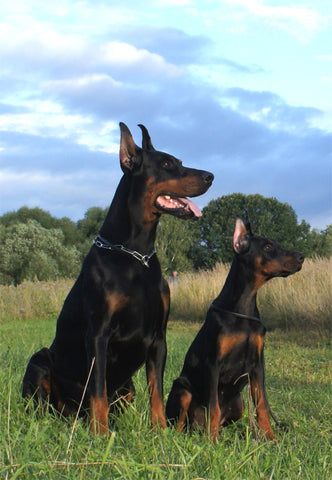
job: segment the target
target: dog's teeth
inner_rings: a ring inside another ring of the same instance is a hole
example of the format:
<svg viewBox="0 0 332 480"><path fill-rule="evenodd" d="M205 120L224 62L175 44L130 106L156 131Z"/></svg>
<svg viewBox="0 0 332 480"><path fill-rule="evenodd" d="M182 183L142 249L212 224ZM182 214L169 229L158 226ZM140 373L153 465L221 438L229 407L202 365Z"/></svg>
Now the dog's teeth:
<svg viewBox="0 0 332 480"><path fill-rule="evenodd" d="M170 200L171 198L169 195L165 195L164 197L166 200Z"/></svg>

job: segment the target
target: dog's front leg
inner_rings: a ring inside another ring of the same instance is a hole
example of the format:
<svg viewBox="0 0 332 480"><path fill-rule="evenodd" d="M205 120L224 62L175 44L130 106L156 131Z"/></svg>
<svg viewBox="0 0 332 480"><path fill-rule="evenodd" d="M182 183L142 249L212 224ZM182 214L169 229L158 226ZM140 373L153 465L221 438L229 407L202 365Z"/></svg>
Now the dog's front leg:
<svg viewBox="0 0 332 480"><path fill-rule="evenodd" d="M208 407L209 423L208 430L213 442L216 442L218 438L220 421L221 417L221 411L219 403L218 392L218 378L219 378L217 369L211 366L207 368L205 383L205 390L208 396L208 402L207 400Z"/></svg>
<svg viewBox="0 0 332 480"><path fill-rule="evenodd" d="M165 429L166 425L163 397L163 377L167 350L165 337L164 334L161 338L157 338L150 347L149 350L146 362L146 371L149 394L150 396L151 422L153 426L158 425Z"/></svg>
<svg viewBox="0 0 332 480"><path fill-rule="evenodd" d="M256 408L257 418L257 422L259 426L263 431L267 439L271 440L278 438L273 431L272 428L269 415L270 413L270 408L268 403L267 398L265 387L265 383L264 362L263 353L262 351L259 363L252 374L250 380L250 385L251 395Z"/></svg>
<svg viewBox="0 0 332 480"><path fill-rule="evenodd" d="M108 413L109 411L107 398L106 377L106 359L107 339L102 335L91 338L89 347L92 368L89 386L90 421L90 430L91 434L100 434L100 435L108 433Z"/></svg>

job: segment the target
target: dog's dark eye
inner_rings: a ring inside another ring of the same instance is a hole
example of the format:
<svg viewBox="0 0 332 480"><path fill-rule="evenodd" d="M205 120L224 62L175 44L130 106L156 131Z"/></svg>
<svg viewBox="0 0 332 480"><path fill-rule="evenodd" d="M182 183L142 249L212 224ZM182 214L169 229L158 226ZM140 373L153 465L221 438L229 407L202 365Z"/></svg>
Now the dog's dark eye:
<svg viewBox="0 0 332 480"><path fill-rule="evenodd" d="M271 244L266 244L263 249L264 251L269 253L273 251L274 249L273 245Z"/></svg>
<svg viewBox="0 0 332 480"><path fill-rule="evenodd" d="M172 162L168 160L165 160L162 165L163 168L168 169L172 167Z"/></svg>

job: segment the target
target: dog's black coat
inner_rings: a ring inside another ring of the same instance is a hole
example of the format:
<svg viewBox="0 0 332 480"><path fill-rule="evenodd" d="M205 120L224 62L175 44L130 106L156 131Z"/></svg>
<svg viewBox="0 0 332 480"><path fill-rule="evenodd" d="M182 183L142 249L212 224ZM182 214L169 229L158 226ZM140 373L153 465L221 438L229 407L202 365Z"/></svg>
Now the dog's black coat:
<svg viewBox="0 0 332 480"><path fill-rule="evenodd" d="M241 391L250 382L251 395L256 406L257 422L267 438L275 438L269 418L272 414L266 396L264 377L264 359L263 350L266 328L260 320L256 302L256 291L271 278L288 276L300 270L304 259L302 254L284 249L272 240L252 234L249 222L245 225L238 217L235 225L233 243L235 255L225 284L219 295L211 304L205 322L187 352L181 374L174 382L166 404L166 415L170 422L176 424L180 431L186 426L199 426L208 430L215 440L218 435L219 427L241 418L243 411L243 403Z"/></svg>
<svg viewBox="0 0 332 480"><path fill-rule="evenodd" d="M196 206L184 197L202 195L212 183L213 175L208 172L183 167L181 162L172 156L154 149L147 129L141 125L143 136L142 149L135 145L128 127L121 122L120 162L124 174L119 184L100 233L100 239L93 245L84 261L81 272L65 301L57 322L56 335L50 348L44 348L31 357L23 381L23 396L46 401L67 416L76 412L91 368L91 373L82 407L90 410L90 428L93 433L105 433L108 429L109 404L121 398L124 403L131 401L134 395L134 388L131 377L145 362L150 396L152 424L166 425L163 404L163 376L166 354L165 332L169 309L169 289L161 274L160 264L154 251L156 229L160 215L165 212L183 218L190 218L197 214ZM145 263L135 256L134 251L145 257ZM127 249L121 251L119 245Z"/></svg>

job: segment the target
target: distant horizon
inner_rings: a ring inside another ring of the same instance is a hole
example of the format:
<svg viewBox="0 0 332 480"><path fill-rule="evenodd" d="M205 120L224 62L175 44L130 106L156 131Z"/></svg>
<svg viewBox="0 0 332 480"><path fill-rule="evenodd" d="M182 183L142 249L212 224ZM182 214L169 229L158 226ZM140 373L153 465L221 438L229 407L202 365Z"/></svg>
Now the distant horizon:
<svg viewBox="0 0 332 480"><path fill-rule="evenodd" d="M50 211L42 207L37 205L31 206L26 205L22 205L16 209L12 210L4 211L2 214L0 209L0 217L7 214L15 213L22 208L26 208L31 209L38 208L43 211L49 214L56 219L67 218L73 222L76 223L83 219L88 210L92 208L99 208L103 210L108 210L110 206L111 201L104 206L100 205L92 205L86 209L82 215L76 218L76 219L67 215L60 215L54 214ZM322 228L318 228L313 226L304 218L299 218L293 206L286 202L280 202L276 197L272 197L262 196L265 198L276 198L277 202L288 204L295 212L298 224L304 221L310 225L310 230L317 230L320 232L325 231L332 223L326 225ZM217 199L228 195L233 195L232 194L222 195L218 197L212 199L205 205L201 209L207 207L210 202ZM246 195L261 195L257 193L255 194L243 194ZM161 216L169 216L167 213ZM197 197L194 199L197 204ZM232 192L237 193L242 194L242 192ZM196 221L195 219L188 221ZM253 214L253 219L255 218ZM241 212L238 213L241 215Z"/></svg>

